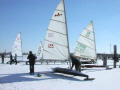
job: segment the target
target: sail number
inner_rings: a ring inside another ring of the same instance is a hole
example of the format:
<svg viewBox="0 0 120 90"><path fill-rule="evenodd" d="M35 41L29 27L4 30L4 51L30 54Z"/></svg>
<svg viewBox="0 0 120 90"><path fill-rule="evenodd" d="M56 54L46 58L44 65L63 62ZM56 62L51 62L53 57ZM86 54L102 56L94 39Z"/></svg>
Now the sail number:
<svg viewBox="0 0 120 90"><path fill-rule="evenodd" d="M62 16L62 13L61 15L58 11L58 13L53 16Z"/></svg>
<svg viewBox="0 0 120 90"><path fill-rule="evenodd" d="M86 37L89 37L90 36L90 32L87 32L86 35Z"/></svg>
<svg viewBox="0 0 120 90"><path fill-rule="evenodd" d="M76 51L81 52L79 53L83 53L86 48L86 45L83 44L78 42L77 44Z"/></svg>
<svg viewBox="0 0 120 90"><path fill-rule="evenodd" d="M48 44L48 48L54 48L54 45L52 44Z"/></svg>

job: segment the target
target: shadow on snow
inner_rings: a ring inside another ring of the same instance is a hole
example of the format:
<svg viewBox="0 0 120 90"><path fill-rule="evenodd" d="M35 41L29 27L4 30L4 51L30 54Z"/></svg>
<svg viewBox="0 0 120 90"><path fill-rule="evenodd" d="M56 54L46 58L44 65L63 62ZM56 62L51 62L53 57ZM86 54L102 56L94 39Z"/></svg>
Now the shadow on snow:
<svg viewBox="0 0 120 90"><path fill-rule="evenodd" d="M66 76L62 74L58 74L46 72L39 72L42 76L41 77L37 77L38 72L36 72L35 75L29 75L29 73L25 73L13 74L0 74L0 83L3 84L8 83L23 82L37 81L48 80L52 79L50 80L55 79L61 79L75 81L84 81L79 79L78 79L74 76ZM6 76L1 76L4 75ZM48 77L45 77L46 76Z"/></svg>

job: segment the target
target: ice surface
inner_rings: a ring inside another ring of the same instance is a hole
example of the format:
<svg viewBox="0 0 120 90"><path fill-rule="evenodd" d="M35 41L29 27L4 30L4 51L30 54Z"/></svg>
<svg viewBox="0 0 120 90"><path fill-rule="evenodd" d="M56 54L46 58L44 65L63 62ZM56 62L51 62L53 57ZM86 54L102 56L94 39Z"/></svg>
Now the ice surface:
<svg viewBox="0 0 120 90"><path fill-rule="evenodd" d="M18 65L11 64L13 65L6 64L0 64L0 90L120 90L120 85L119 87L120 81L120 69L119 67L115 68L117 69L105 70L105 68L90 68L92 69L82 71L83 73L88 74L91 78L95 78L95 80L91 81L84 81L84 79L83 77L75 76L60 74L55 74L47 72L52 70L52 68L57 67L68 67L68 65L41 65L39 64L35 65L35 75L29 75L29 65L25 65L25 63L18 63ZM39 71L42 76L41 77L37 77L37 74ZM102 64L101 60L100 62L96 64ZM111 64L112 65L111 61L109 61ZM10 59L6 59L6 61L8 60ZM1 63L1 60L0 62Z"/></svg>

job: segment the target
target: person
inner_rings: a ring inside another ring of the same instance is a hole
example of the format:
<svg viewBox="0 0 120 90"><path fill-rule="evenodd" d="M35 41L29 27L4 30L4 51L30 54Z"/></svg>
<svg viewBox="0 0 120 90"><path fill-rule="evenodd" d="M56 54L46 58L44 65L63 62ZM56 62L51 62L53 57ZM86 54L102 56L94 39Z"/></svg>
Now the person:
<svg viewBox="0 0 120 90"><path fill-rule="evenodd" d="M5 58L4 53L1 55L2 59L2 63L4 63L4 56Z"/></svg>
<svg viewBox="0 0 120 90"><path fill-rule="evenodd" d="M103 60L103 66L107 67L107 57L104 53L102 60Z"/></svg>
<svg viewBox="0 0 120 90"><path fill-rule="evenodd" d="M71 54L70 56L72 61L72 65L71 69L75 66L76 71L82 72L81 71L81 62L76 58L74 58L76 57Z"/></svg>
<svg viewBox="0 0 120 90"><path fill-rule="evenodd" d="M10 54L10 65L14 62L12 54Z"/></svg>
<svg viewBox="0 0 120 90"><path fill-rule="evenodd" d="M15 54L14 59L15 64L17 64L17 54Z"/></svg>
<svg viewBox="0 0 120 90"><path fill-rule="evenodd" d="M29 55L28 55L27 59L29 59L30 71L31 76L33 73L34 75L34 67L35 61L35 57L32 53L32 51L29 51Z"/></svg>

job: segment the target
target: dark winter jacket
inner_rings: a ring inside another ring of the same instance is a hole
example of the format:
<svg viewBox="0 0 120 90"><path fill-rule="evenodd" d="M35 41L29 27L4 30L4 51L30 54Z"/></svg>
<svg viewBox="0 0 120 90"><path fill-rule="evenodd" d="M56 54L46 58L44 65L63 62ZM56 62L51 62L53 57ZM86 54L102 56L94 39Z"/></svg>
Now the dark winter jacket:
<svg viewBox="0 0 120 90"><path fill-rule="evenodd" d="M81 64L79 60L72 55L71 57L72 63L72 64L79 65Z"/></svg>
<svg viewBox="0 0 120 90"><path fill-rule="evenodd" d="M4 54L1 55L2 59L4 59Z"/></svg>
<svg viewBox="0 0 120 90"><path fill-rule="evenodd" d="M29 58L29 63L31 64L35 64L35 56L33 54L29 54L27 58L28 60Z"/></svg>
<svg viewBox="0 0 120 90"><path fill-rule="evenodd" d="M12 55L10 55L10 61L14 60L13 59Z"/></svg>

